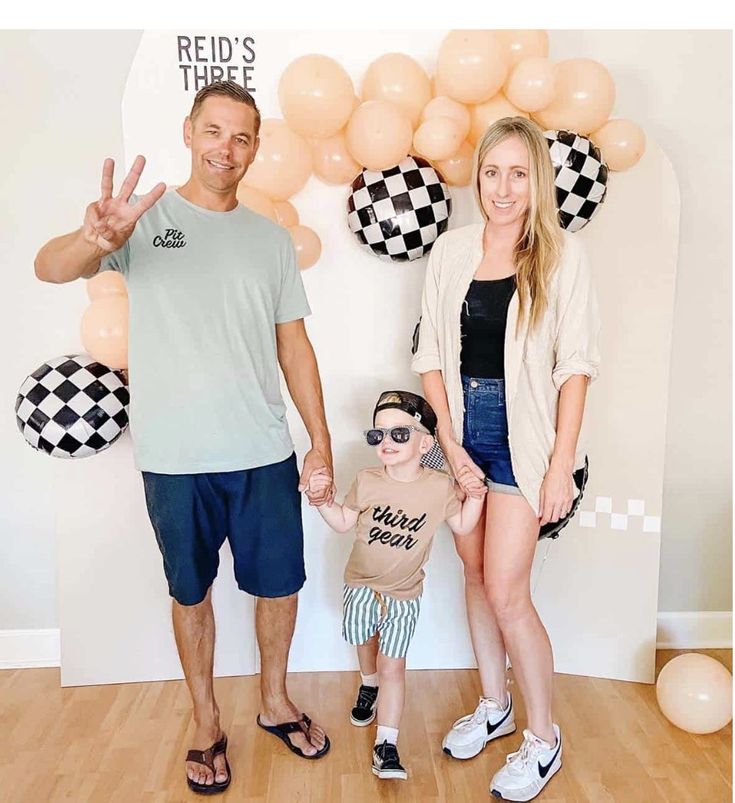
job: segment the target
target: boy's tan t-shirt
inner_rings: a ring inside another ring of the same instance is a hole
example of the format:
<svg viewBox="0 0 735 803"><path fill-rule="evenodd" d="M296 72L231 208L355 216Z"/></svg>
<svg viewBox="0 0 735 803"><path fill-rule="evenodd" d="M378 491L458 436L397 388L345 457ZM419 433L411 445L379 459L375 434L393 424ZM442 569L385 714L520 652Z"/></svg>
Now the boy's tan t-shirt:
<svg viewBox="0 0 735 803"><path fill-rule="evenodd" d="M461 504L455 493L453 479L444 473L423 466L420 476L415 481L403 482L391 479L381 466L362 470L358 474L344 501L344 505L359 512L354 543L345 571L344 580L346 585L353 587L364 586L397 599L413 599L421 594L424 575L423 567L428 559L434 534L441 523L461 510Z"/></svg>

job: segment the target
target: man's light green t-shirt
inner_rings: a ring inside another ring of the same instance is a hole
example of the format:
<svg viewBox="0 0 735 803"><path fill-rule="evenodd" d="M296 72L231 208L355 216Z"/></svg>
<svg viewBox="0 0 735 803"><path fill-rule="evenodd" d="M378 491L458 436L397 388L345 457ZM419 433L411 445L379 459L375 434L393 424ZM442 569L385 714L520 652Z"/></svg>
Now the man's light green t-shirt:
<svg viewBox="0 0 735 803"><path fill-rule="evenodd" d="M310 312L290 235L285 229L240 205L228 212L214 212L188 202L175 190L170 190L138 222L131 238L117 251L102 260L101 270L117 270L126 277L129 296L129 349L130 423L137 467L143 471L172 474L234 471L267 465L287 459L293 451L279 379L276 343L276 325L306 317Z"/></svg>

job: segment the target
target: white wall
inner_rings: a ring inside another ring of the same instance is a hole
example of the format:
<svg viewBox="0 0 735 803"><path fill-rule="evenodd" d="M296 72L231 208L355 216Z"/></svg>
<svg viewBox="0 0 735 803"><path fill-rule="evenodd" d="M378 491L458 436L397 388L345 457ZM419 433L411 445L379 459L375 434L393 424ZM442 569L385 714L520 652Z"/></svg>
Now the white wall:
<svg viewBox="0 0 735 803"><path fill-rule="evenodd" d="M78 322L87 302L83 284L56 287L38 282L33 273L33 258L45 239L80 226L84 208L98 194L101 166L105 156L122 157L120 98L139 37L137 32L5 32L0 33L0 103L4 111L0 133L3 162L0 197L2 288L0 292L0 342L5 344L0 390L0 544L2 559L0 582L0 630L57 627L55 513L54 479L62 465L26 445L18 432L13 411L18 388L26 375L48 358L71 351L79 353Z"/></svg>
<svg viewBox="0 0 735 803"><path fill-rule="evenodd" d="M590 56L609 66L619 92L615 113L641 122L672 159L681 187L682 213L677 295L674 323L663 518L662 557L659 605L661 610L731 610L731 347L730 324L731 276L731 34L727 32L552 31L552 58ZM86 301L83 286L51 287L34 279L31 265L37 248L49 237L79 226L83 208L97 193L100 166L105 155L121 156L120 102L127 73L139 36L136 32L3 32L0 36L0 95L7 119L0 135L5 160L0 197L0 218L5 223L0 252L4 281L0 306L0 335L7 346L0 380L0 500L0 546L3 558L0 585L0 630L57 627L54 478L62 466L26 447L17 431L12 410L18 386L27 373L49 357L80 348L76 328Z"/></svg>

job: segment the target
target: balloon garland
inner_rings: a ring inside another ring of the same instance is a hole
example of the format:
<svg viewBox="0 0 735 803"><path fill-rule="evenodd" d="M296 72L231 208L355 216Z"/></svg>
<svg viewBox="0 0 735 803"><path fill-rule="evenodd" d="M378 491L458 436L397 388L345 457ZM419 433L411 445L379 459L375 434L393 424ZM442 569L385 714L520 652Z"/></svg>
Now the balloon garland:
<svg viewBox="0 0 735 803"><path fill-rule="evenodd" d="M295 208L279 215L278 208L302 188L312 173L328 185L352 185L364 173L386 173L398 168L407 157L419 157L434 171L440 185L467 186L471 180L474 149L486 129L499 118L518 115L535 120L545 131L555 166L561 226L575 232L586 225L605 197L608 171L623 171L635 165L645 151L645 136L641 128L631 120L610 118L616 94L613 80L605 66L591 58L569 59L555 63L548 58L548 33L542 30L450 30L440 45L435 76L431 77L413 57L399 53L384 54L368 65L357 97L351 77L336 60L321 54L308 54L291 62L280 77L278 96L283 118L263 120L259 152L238 190L238 199L245 205L287 227L293 237L301 270L316 264L322 249L317 233L300 223ZM404 199L398 203L403 211L390 220L385 215L357 224L352 206L348 206L349 224L361 244L377 246L371 250L385 260L394 250L401 260L420 258L432 247L425 230L421 247L403 248L400 241L390 244L391 231L398 237L406 235L406 212L425 214L420 206L407 207ZM366 244L361 234L380 217L383 235ZM565 151L570 158L562 165L558 155Z"/></svg>
<svg viewBox="0 0 735 803"><path fill-rule="evenodd" d="M312 174L328 185L349 186L346 221L359 244L377 257L397 263L423 257L447 226L453 205L448 187L465 187L471 182L475 147L487 128L499 118L518 115L535 120L544 130L554 168L560 225L573 233L586 225L606 198L608 173L633 167L645 152L645 134L635 122L610 117L616 96L613 79L602 63L585 58L551 62L547 32L542 30L450 30L440 45L433 78L413 57L399 53L384 54L367 66L358 97L350 75L333 57L309 53L289 63L279 80L278 95L283 118L262 120L259 151L236 191L241 204L285 227L291 233L299 266L303 271L317 263L323 246L316 232L302 224L290 199L303 188ZM127 368L128 297L124 277L107 271L88 281L90 303L81 320L81 342L102 371L119 372ZM52 453L78 457L107 447L120 434L111 432L103 444L96 435L85 445L75 446L63 427L76 427L81 445L84 422L56 422L57 443L37 432L45 413L30 406L45 390L31 387L37 372L27 379L31 400L19 397L19 425L32 446ZM126 425L119 414L120 431ZM38 371L48 372L50 363Z"/></svg>

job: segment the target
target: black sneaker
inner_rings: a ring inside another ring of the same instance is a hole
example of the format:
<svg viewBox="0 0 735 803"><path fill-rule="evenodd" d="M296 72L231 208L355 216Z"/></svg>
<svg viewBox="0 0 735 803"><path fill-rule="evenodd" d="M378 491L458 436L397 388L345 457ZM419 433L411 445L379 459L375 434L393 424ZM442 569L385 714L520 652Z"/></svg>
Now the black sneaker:
<svg viewBox="0 0 735 803"><path fill-rule="evenodd" d="M407 773L401 764L399 755L396 746L386 741L381 744L374 747L373 754L372 772L380 779L407 779Z"/></svg>
<svg viewBox="0 0 735 803"><path fill-rule="evenodd" d="M359 689L356 704L352 709L350 718L353 725L360 727L369 725L374 719L376 715L376 705L378 693L378 687L374 687L361 685Z"/></svg>

